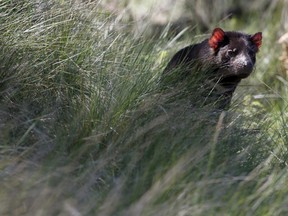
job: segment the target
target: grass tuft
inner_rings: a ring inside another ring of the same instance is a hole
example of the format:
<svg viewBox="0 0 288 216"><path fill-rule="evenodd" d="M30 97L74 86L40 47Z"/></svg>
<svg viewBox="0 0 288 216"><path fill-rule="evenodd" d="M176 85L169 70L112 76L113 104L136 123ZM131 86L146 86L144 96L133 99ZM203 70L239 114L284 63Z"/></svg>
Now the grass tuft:
<svg viewBox="0 0 288 216"><path fill-rule="evenodd" d="M267 28L263 30L264 41L254 74L238 88L230 110L226 112L216 112L212 105L203 100L203 93L198 89L203 74L201 70L195 72L195 76L180 85L173 83L176 77L165 77L167 84L164 88L159 81L169 55L165 49L167 44L176 46L177 38L157 37L149 38L133 34L133 27L122 22L116 13L107 12L98 1L23 1L0 1L0 173L1 182L0 193L0 215L198 215L283 215L287 214L287 122L287 82L279 77L278 56L269 51L275 46L270 39L277 38L275 25L267 21ZM281 2L266 9L277 17L281 17ZM235 20L226 20L223 25L232 26ZM275 81L273 70L278 72L279 81ZM256 21L246 29L254 29Z"/></svg>

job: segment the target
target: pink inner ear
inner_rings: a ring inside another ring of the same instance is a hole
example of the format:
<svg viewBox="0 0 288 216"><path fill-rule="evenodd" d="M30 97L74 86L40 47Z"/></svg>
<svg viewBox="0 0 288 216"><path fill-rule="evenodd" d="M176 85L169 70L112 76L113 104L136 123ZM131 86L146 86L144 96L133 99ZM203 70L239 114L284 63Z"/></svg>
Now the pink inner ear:
<svg viewBox="0 0 288 216"><path fill-rule="evenodd" d="M215 28L213 31L212 35L209 40L209 46L215 50L218 48L219 43L223 41L224 40L225 32L220 28Z"/></svg>
<svg viewBox="0 0 288 216"><path fill-rule="evenodd" d="M252 36L251 37L251 38L253 42L258 47L256 48L260 48L260 47L262 43L262 32L259 32L257 33Z"/></svg>

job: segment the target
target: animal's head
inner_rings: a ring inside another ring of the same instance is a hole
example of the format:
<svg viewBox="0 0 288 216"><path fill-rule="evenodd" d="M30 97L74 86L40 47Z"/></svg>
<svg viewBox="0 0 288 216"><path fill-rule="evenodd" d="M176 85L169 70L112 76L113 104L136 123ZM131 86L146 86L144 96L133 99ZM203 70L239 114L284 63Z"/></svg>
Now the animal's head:
<svg viewBox="0 0 288 216"><path fill-rule="evenodd" d="M241 79L249 76L253 70L253 67L256 61L256 54L259 50L262 43L262 33L260 32L250 35L238 32L226 32L219 28L215 28L211 36L208 41L210 47L212 51L216 58L216 64L221 66L219 71L223 77L230 76L235 76Z"/></svg>

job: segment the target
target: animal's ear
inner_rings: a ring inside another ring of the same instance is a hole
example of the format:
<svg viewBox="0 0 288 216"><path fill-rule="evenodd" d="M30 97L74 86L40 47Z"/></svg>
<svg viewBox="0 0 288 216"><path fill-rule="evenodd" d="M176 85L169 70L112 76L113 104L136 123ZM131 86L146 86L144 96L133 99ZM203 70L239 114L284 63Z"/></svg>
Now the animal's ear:
<svg viewBox="0 0 288 216"><path fill-rule="evenodd" d="M225 32L220 28L215 28L213 31L211 36L208 42L210 47L215 50L217 50L219 47L220 43L224 41L225 36Z"/></svg>
<svg viewBox="0 0 288 216"><path fill-rule="evenodd" d="M259 33L255 33L255 34L251 36L251 40L257 47L257 52L261 46L262 42L262 32L257 32Z"/></svg>

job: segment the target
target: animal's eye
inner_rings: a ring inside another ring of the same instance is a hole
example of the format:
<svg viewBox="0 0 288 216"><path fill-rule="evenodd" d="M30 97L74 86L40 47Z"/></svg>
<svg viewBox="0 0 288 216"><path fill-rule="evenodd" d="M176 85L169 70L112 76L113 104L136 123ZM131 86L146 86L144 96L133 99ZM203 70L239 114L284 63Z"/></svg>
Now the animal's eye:
<svg viewBox="0 0 288 216"><path fill-rule="evenodd" d="M251 56L255 56L255 55L257 51L254 49L252 49L248 47L248 54Z"/></svg>
<svg viewBox="0 0 288 216"><path fill-rule="evenodd" d="M235 47L234 49L230 49L227 51L227 55L230 57L233 57L237 55L238 51Z"/></svg>

